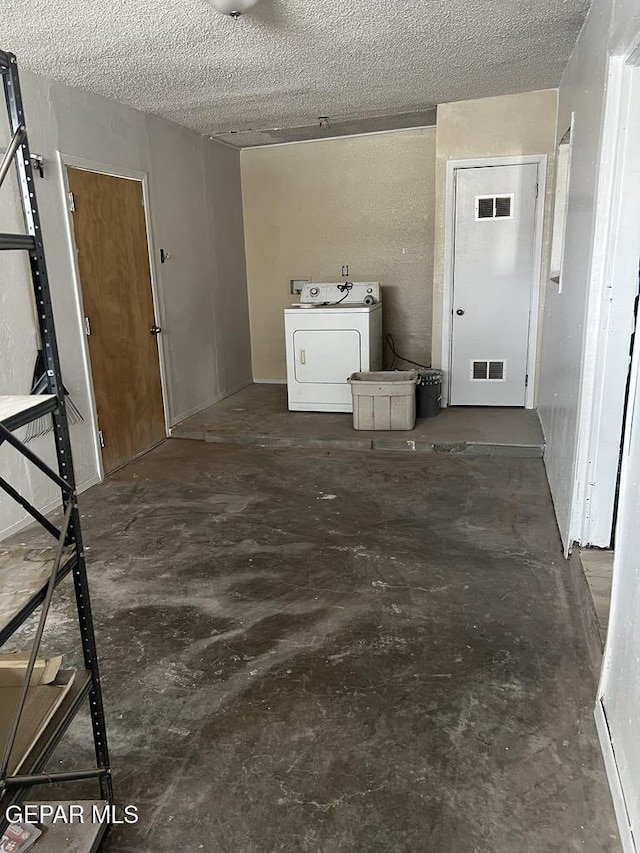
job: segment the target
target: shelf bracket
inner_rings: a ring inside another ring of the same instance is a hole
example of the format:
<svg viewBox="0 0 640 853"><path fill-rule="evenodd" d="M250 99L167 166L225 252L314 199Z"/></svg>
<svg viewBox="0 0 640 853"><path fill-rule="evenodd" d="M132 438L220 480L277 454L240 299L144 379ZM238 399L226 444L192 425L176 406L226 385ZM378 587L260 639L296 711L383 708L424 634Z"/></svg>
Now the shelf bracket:
<svg viewBox="0 0 640 853"><path fill-rule="evenodd" d="M8 146L0 162L0 187L3 183L12 161L18 149L26 137L26 127L21 123L16 129Z"/></svg>

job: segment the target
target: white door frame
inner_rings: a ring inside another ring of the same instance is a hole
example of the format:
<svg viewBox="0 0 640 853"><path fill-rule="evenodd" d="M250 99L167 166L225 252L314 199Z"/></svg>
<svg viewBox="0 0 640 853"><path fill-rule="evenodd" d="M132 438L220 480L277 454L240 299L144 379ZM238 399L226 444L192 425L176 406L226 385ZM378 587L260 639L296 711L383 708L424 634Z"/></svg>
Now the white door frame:
<svg viewBox="0 0 640 853"><path fill-rule="evenodd" d="M633 176L633 157L640 158L640 123L637 112L639 95L632 104L632 75L640 75L640 33L625 54L610 58L602 140L591 275L586 322L576 468L569 535L569 542L608 548L611 540L626 386L629 364L629 348L633 316L632 309L638 285L638 243L637 226L640 221L640 198L638 178Z"/></svg>
<svg viewBox="0 0 640 853"><path fill-rule="evenodd" d="M446 164L446 196L445 219L443 305L442 321L443 325L441 361L441 366L445 377L442 390L442 403L446 406L449 402L451 374L451 352L453 333L452 313L453 309L455 210L455 182L457 169L533 164L537 166L538 197L536 201L534 247L534 267L531 291L527 356L528 382L525 395L525 408L534 408L535 395L538 328L542 263L542 254L547 154L467 159L469 160L449 160Z"/></svg>
<svg viewBox="0 0 640 853"><path fill-rule="evenodd" d="M151 226L148 173L64 153L58 150L57 155L60 172L63 208L66 213L66 229L69 253L71 258L77 324L82 342L81 355L83 369L91 403L90 419L92 427L93 447L97 473L100 480L105 479L98 430L97 409L87 336L84 327L84 312L80 273L78 263L78 256L73 225L73 215L69 205L69 187L67 167L76 168L111 176L140 181L142 185L144 209L149 259L152 298L156 320L160 326L164 327L164 307L155 264L155 254ZM169 437L171 404L163 341L158 341L158 351L163 405L165 424L165 434Z"/></svg>

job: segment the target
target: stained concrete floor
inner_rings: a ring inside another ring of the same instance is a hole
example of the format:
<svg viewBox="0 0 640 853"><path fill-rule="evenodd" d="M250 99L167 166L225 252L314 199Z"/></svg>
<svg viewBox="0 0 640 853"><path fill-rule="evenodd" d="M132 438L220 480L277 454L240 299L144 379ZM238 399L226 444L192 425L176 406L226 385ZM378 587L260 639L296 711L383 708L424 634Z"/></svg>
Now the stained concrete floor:
<svg viewBox="0 0 640 853"><path fill-rule="evenodd" d="M595 687L569 587L541 459L288 450L170 440L81 496L118 803L139 805L140 823L114 829L102 848L110 853L167 853L176 849L212 853L258 853L299 851L377 853L557 853L620 850L592 716ZM72 645L74 612L67 583L54 611L47 641L52 649ZM79 720L55 758L60 767L90 760L91 747Z"/></svg>
<svg viewBox="0 0 640 853"><path fill-rule="evenodd" d="M287 390L285 385L254 384L186 419L171 430L174 437L217 442L269 446L335 449L462 453L477 455L492 455L543 456L544 440L537 412L520 408L479 407L456 407L443 409L438 416L417 421L415 429L408 431L355 431L352 415L343 413L290 412L287 408Z"/></svg>

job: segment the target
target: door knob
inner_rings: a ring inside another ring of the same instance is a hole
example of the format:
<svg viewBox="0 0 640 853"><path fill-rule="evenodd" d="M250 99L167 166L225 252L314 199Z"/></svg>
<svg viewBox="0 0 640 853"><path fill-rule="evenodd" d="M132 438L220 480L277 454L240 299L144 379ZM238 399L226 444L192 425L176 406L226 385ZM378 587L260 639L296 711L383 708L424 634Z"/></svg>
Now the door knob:
<svg viewBox="0 0 640 853"><path fill-rule="evenodd" d="M465 315L463 314L465 313L464 309L460 308L456 310L456 314L459 316Z"/></svg>
<svg viewBox="0 0 640 853"><path fill-rule="evenodd" d="M160 326L155 325L150 328L150 333L154 335L158 335L162 330Z"/></svg>

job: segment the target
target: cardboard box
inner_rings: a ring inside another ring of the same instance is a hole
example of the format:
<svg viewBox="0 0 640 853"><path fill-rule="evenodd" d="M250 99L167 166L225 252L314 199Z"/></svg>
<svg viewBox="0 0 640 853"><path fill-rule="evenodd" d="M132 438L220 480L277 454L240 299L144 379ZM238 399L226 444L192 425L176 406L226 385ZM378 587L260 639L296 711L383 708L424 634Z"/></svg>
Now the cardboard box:
<svg viewBox="0 0 640 853"><path fill-rule="evenodd" d="M62 657L49 658L51 659L38 658L36 661L11 756L8 772L13 775L20 770L34 744L50 722L73 683L74 671L60 672ZM19 697L29 658L29 652L0 655L0 756L2 755Z"/></svg>

